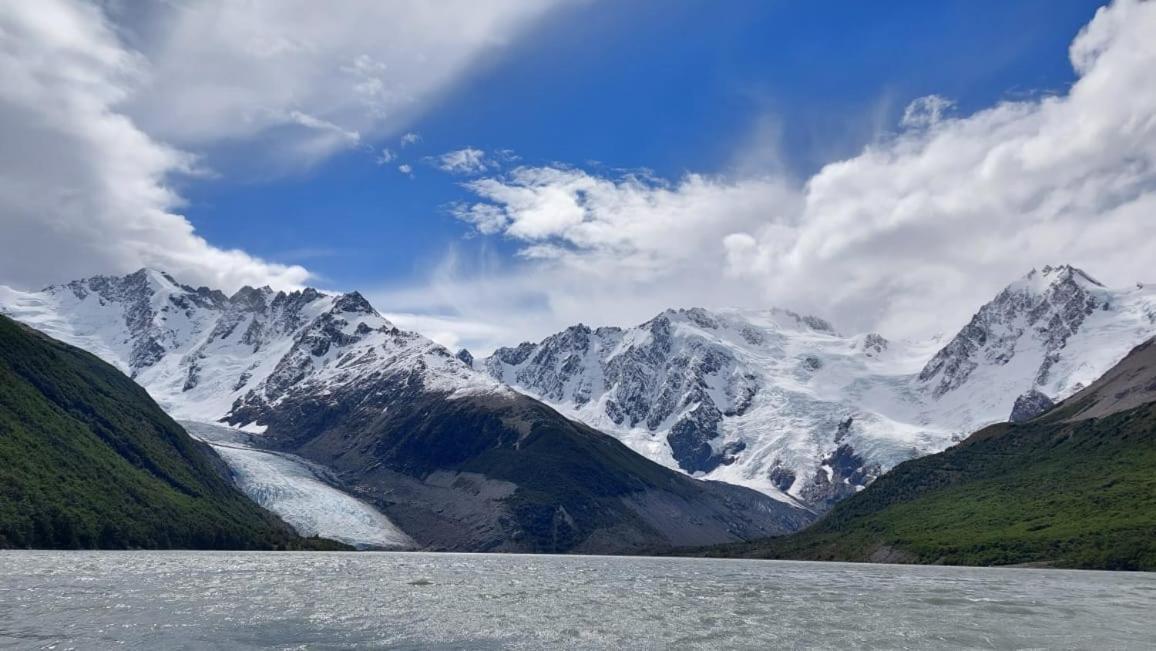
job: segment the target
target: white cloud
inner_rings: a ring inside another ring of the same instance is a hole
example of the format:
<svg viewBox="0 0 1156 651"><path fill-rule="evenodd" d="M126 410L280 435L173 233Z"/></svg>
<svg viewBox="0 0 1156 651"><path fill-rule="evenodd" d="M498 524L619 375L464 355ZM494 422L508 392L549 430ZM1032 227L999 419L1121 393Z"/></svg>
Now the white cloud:
<svg viewBox="0 0 1156 651"><path fill-rule="evenodd" d="M408 164L400 164L397 169L400 172L405 175L412 176L412 166Z"/></svg>
<svg viewBox="0 0 1156 651"><path fill-rule="evenodd" d="M292 163L307 164L373 136L399 131L440 91L464 73L483 52L502 46L542 16L558 0L448 0L432 3L421 0L333 0L325 3L311 0L200 0L184 3L163 3L147 10L127 5L116 16L120 26L151 64L144 88L126 103L127 112L137 118L147 132L177 146L194 147L243 140L261 144L281 157L287 152L295 157ZM400 140L402 147L417 142L417 134L407 132ZM294 117L298 113L311 117L307 124Z"/></svg>
<svg viewBox="0 0 1156 651"><path fill-rule="evenodd" d="M780 304L830 317L845 330L877 329L890 336L921 335L957 327L1002 286L1037 265L1070 261L1106 281L1123 285L1152 276L1156 256L1156 44L1156 3L1128 1L1101 10L1071 44L1070 57L1079 78L1066 94L1000 104L965 117L950 116L951 103L939 97L917 99L905 116L906 130L870 146L853 158L831 163L801 185L776 177L724 178L690 175L674 184L637 177L610 178L561 167L520 168L505 176L475 180L466 185L480 200L455 207L454 214L484 234L500 234L521 244L522 268L488 276L496 284L511 283L510 296L540 295L540 321L594 320L599 323L632 323L664 304L753 307ZM479 281L462 272L452 308L464 318L500 318L470 298ZM525 332L541 330L531 319Z"/></svg>
<svg viewBox="0 0 1156 651"><path fill-rule="evenodd" d="M595 176L583 170L552 167L520 167L504 177L479 179L465 185L485 201L455 208L457 218L475 224L482 233L501 233L526 243L521 252L524 257L539 259L594 275L617 278L625 271L629 278L646 279L685 270L713 258L712 264L724 253L722 238L739 229L779 215L784 218L794 212L798 194L775 177L730 181L691 174L674 185L632 173L615 179Z"/></svg>
<svg viewBox="0 0 1156 651"><path fill-rule="evenodd" d="M383 148L380 152L376 160L377 165L384 165L390 163L396 159L396 155L390 148Z"/></svg>
<svg viewBox="0 0 1156 651"><path fill-rule="evenodd" d="M413 132L407 132L400 137L399 142L402 148L419 143L422 137L418 134Z"/></svg>
<svg viewBox="0 0 1156 651"><path fill-rule="evenodd" d="M438 168L446 172L457 174L479 174L487 170L492 165L487 159L484 151L476 148L468 147L446 153L437 158Z"/></svg>
<svg viewBox="0 0 1156 651"><path fill-rule="evenodd" d="M935 94L915 99L906 107L900 123L902 127L913 128L925 128L933 126L941 122L954 107L956 102Z"/></svg>
<svg viewBox="0 0 1156 651"><path fill-rule="evenodd" d="M125 272L147 265L163 267L188 281L230 288L246 283L292 285L303 282L308 274L302 267L271 264L239 251L216 248L197 235L188 221L174 211L181 201L167 186L168 176L194 171L195 159L150 137L118 109L148 72L146 60L122 46L111 23L93 6L55 0L5 4L0 11L0 80L0 216L0 282L29 288L99 272Z"/></svg>
<svg viewBox="0 0 1156 651"><path fill-rule="evenodd" d="M503 46L554 4L554 0L449 0L435 4L418 0L313 2L309 0L197 0L179 3L128 3L73 0L0 3L0 227L0 282L30 287L91 273L128 271L143 265L160 266L189 281L230 289L244 283L289 286L304 282L310 274L302 267L269 263L237 250L224 250L207 243L178 212L182 200L170 187L175 176L218 169L220 151L243 157L263 171L298 168L401 129L439 92L466 72L481 53ZM418 141L416 133L401 136L402 146Z"/></svg>
<svg viewBox="0 0 1156 651"><path fill-rule="evenodd" d="M1152 273L1149 261L1156 259L1156 238L1151 236L1156 201L1156 4L1126 1L1101 10L1070 46L1071 61L1080 78L1065 95L1001 104L966 117L943 119L925 129L908 131L849 160L828 165L808 182L804 212L786 248L780 233L759 234L759 254L737 269L764 283L769 295L812 305L848 322L896 332L931 329L945 320L961 321L996 289L1033 266L1069 261L1108 281L1125 285ZM802 281L829 294L817 302L797 290Z"/></svg>

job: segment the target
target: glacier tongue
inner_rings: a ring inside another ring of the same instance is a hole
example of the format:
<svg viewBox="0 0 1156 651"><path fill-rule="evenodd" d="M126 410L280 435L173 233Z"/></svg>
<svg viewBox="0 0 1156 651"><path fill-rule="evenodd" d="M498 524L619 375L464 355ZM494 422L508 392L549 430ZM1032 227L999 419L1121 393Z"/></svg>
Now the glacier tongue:
<svg viewBox="0 0 1156 651"><path fill-rule="evenodd" d="M191 435L211 445L229 467L239 488L251 499L279 516L302 536L319 536L348 544L361 549L413 549L417 546L412 539L372 506L332 486L323 479L325 471L294 455L263 450L248 445L245 433L218 425L185 421L181 423Z"/></svg>
<svg viewBox="0 0 1156 651"><path fill-rule="evenodd" d="M1057 402L1097 378L1136 345L1156 333L1156 291L1142 286L1109 290L1079 269L1062 265L1031 272L989 301L950 343L890 341L875 333L844 336L823 320L783 310L669 310L634 328L574 326L540 341L502 349L475 364L510 386L551 404L568 415L614 435L646 457L696 476L749 486L781 499L795 499L821 509L862 488L881 472L906 459L936 452L983 425L1008 420L1017 397L1035 391Z"/></svg>

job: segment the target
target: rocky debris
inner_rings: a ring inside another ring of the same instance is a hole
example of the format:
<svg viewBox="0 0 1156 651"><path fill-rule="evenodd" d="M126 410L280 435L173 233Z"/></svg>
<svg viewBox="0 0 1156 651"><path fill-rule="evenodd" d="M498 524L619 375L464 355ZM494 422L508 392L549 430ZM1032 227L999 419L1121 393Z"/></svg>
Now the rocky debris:
<svg viewBox="0 0 1156 651"><path fill-rule="evenodd" d="M836 503L860 491L877 478L882 473L879 464L868 462L848 444L842 444L833 452L822 460L810 483L800 491L801 497L810 505L820 510L827 510Z"/></svg>
<svg viewBox="0 0 1156 651"><path fill-rule="evenodd" d="M1020 423L1031 420L1052 408L1056 404L1053 400L1041 392L1035 389L1031 389L1017 397L1008 420L1013 423Z"/></svg>

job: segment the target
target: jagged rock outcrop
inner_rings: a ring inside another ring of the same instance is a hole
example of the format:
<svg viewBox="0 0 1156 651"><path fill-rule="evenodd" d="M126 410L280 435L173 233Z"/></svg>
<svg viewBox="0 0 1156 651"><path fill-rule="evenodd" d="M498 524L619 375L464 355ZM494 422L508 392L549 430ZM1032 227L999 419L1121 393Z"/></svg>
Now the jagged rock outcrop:
<svg viewBox="0 0 1156 651"><path fill-rule="evenodd" d="M848 444L842 444L833 452L822 460L812 482L802 490L802 497L808 502L824 511L838 502L860 491L876 479L883 472L879 464L868 462Z"/></svg>
<svg viewBox="0 0 1156 651"><path fill-rule="evenodd" d="M464 363L467 367L474 368L474 357L468 349L462 348L456 353L455 357Z"/></svg>
<svg viewBox="0 0 1156 651"><path fill-rule="evenodd" d="M734 460L734 455L746 446L740 441L720 441L722 418L744 413L757 391L753 376L742 372L731 350L704 340L676 343L675 329L683 322L708 330L718 330L723 324L706 310L696 309L665 312L628 333L620 328L590 328L579 323L536 344L525 343L515 348L501 348L485 361L485 368L496 377L553 403L565 403L581 408L595 400L600 419L620 428L663 431L677 466L689 473L709 472ZM801 322L806 318L792 313L790 317ZM814 320L819 327L830 328L824 322Z"/></svg>
<svg viewBox="0 0 1156 651"><path fill-rule="evenodd" d="M1008 420L1014 423L1025 422L1034 418L1052 408L1055 403L1045 394L1033 389L1017 397Z"/></svg>
<svg viewBox="0 0 1156 651"><path fill-rule="evenodd" d="M1110 307L1111 299L1103 285L1079 269L1065 265L1034 270L1022 280L1007 287L992 301L982 307L962 331L931 359L920 372L919 380L929 385L934 396L939 397L964 385L979 366L1007 365L1025 345L1025 338L1042 349L1042 356L1034 370L1032 381L1038 385L1048 385L1053 366L1058 362L1069 339L1094 312Z"/></svg>

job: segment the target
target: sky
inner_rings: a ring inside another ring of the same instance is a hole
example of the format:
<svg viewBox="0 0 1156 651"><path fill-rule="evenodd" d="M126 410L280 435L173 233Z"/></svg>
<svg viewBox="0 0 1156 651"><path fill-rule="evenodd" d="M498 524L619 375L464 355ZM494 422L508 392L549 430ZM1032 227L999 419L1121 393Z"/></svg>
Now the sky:
<svg viewBox="0 0 1156 651"><path fill-rule="evenodd" d="M922 337L955 330L1001 288L1034 267L1071 262L1111 286L1155 279L1156 236L1156 2L1067 0L819 1L394 0L166 1L0 1L0 283L23 288L148 266L165 269L184 282L232 291L245 284L360 291L397 324L478 353L542 337L571 324L634 325L669 307L783 307L822 316L846 333L876 331L890 337Z"/></svg>

